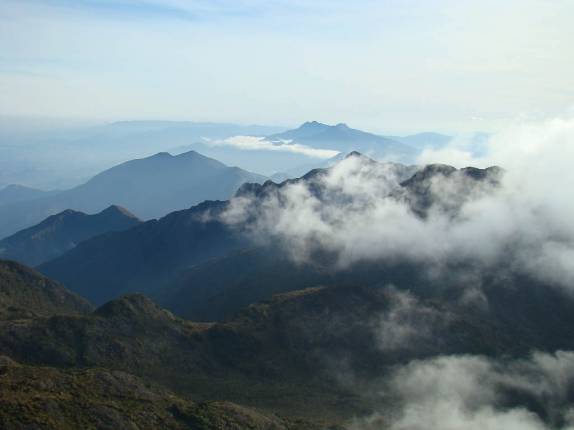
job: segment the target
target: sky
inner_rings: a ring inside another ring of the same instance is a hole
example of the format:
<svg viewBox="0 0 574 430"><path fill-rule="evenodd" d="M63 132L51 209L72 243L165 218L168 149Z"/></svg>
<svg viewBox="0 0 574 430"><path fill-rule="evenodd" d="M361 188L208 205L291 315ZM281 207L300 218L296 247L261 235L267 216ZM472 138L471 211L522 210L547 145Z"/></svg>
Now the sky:
<svg viewBox="0 0 574 430"><path fill-rule="evenodd" d="M310 119L330 123L344 122L354 127L382 133L495 131L520 119L545 119L571 111L574 104L574 1L568 0L356 0L209 0L0 0L0 115L112 120L163 119L267 124L293 126Z"/></svg>

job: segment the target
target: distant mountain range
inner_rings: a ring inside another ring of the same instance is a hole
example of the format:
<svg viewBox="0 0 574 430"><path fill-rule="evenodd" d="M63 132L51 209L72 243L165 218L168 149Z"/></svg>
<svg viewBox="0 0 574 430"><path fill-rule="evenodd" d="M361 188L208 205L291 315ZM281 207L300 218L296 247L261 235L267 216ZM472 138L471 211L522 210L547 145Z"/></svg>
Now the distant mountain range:
<svg viewBox="0 0 574 430"><path fill-rule="evenodd" d="M128 209L143 219L157 218L175 210L186 208L208 199L229 199L243 182L261 182L267 178L235 167L229 167L215 160L191 151L174 157L168 153L159 153L153 156L126 162L98 174L84 184L46 197L0 205L0 237L4 237L40 222L48 216L69 209L90 213L98 212L111 205L119 205Z"/></svg>
<svg viewBox="0 0 574 430"><path fill-rule="evenodd" d="M33 200L57 194L59 191L45 191L33 188L15 184L10 184L0 190L0 206L3 205Z"/></svg>
<svg viewBox="0 0 574 430"><path fill-rule="evenodd" d="M33 266L37 265L52 259L66 252L85 240L104 233L125 230L142 222L126 209L113 205L95 215L88 215L84 213L68 209L58 214L50 216L39 224L21 231L0 241L0 258L15 260Z"/></svg>
<svg viewBox="0 0 574 430"><path fill-rule="evenodd" d="M404 136L383 136L351 128L345 124L329 125L315 121L311 121L303 124L297 128L267 135L254 145L246 147L240 144L241 139L234 143L231 139L223 140L203 139L174 149L174 153L192 149L227 163L232 163L252 171L263 172L278 180L298 177L315 168L327 167L349 152L358 151L376 159L412 164L423 149L438 149L445 146L452 140L452 136L435 133L422 133ZM296 146L316 150L338 151L340 155L331 157L314 157L304 151L287 151L287 148Z"/></svg>
<svg viewBox="0 0 574 430"><path fill-rule="evenodd" d="M264 136L282 131L287 128L261 125L244 125L225 123L181 121L124 121L105 124L59 124L54 120L47 121L23 120L0 118L0 188L6 185L16 183L43 189L67 189L83 183L95 174L127 160L146 157L159 152L172 152L172 149L208 139L217 140L239 135ZM231 160L220 159L232 165L239 165ZM75 160L71 164L65 160Z"/></svg>
<svg viewBox="0 0 574 430"><path fill-rule="evenodd" d="M391 161L411 161L416 152L413 148L398 141L385 137L351 128L343 123L332 126L313 121L302 124L299 128L268 136L266 139L273 142L289 141L318 149L330 149L345 153L358 151L367 155Z"/></svg>

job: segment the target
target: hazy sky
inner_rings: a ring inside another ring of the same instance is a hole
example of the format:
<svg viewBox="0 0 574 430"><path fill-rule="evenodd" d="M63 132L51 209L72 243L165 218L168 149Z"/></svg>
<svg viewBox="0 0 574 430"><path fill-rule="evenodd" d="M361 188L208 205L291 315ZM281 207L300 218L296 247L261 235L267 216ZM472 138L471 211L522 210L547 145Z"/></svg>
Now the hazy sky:
<svg viewBox="0 0 574 430"><path fill-rule="evenodd" d="M553 116L572 108L574 97L574 0L441 0L344 0L0 0L0 115L30 115L114 119L185 119L292 125L311 119L332 123L346 122L355 127L382 132L493 130L516 118Z"/></svg>

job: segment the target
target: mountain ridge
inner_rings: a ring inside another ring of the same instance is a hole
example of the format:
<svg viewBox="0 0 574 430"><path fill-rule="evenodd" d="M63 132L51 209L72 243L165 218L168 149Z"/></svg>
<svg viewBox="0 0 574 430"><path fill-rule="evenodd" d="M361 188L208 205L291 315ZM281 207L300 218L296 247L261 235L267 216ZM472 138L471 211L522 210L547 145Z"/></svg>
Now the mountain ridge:
<svg viewBox="0 0 574 430"><path fill-rule="evenodd" d="M0 257L12 259L34 266L55 258L76 246L80 242L104 233L125 230L142 222L126 209L116 205L112 205L97 214L89 215L79 211L68 209L47 218L38 224L18 232L0 241Z"/></svg>

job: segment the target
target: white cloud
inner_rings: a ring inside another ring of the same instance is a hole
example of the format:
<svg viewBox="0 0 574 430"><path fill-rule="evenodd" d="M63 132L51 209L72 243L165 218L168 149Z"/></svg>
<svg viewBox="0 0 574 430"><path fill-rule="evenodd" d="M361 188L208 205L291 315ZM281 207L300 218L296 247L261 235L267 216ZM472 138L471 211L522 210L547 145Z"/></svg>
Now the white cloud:
<svg viewBox="0 0 574 430"><path fill-rule="evenodd" d="M502 362L478 356L444 356L422 361L414 361L395 370L384 389L389 398L395 398L398 403L398 410L385 410L365 420L358 420L350 427L354 430L373 430L381 428L393 430L524 430L573 429L574 424L569 394L574 382L574 352L558 352L554 354L534 353L529 359ZM521 404L526 400L532 405L536 403L546 415L549 422L544 422L539 416Z"/></svg>
<svg viewBox="0 0 574 430"><path fill-rule="evenodd" d="M289 152L301 154L314 158L325 159L331 158L339 154L339 151L324 149L317 149L288 141L274 142L267 140L263 137L247 136L234 136L221 140L214 140L204 139L205 143L215 146L229 146L243 150L261 150L268 151Z"/></svg>

